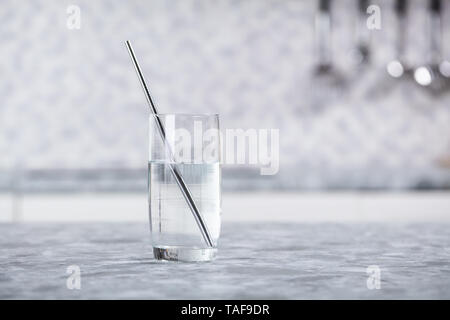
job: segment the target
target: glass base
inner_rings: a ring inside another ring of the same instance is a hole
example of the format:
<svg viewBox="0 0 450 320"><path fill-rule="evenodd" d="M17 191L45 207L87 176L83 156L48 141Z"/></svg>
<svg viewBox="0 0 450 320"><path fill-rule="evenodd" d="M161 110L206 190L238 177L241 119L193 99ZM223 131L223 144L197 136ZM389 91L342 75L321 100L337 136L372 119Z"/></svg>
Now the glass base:
<svg viewBox="0 0 450 320"><path fill-rule="evenodd" d="M153 247L154 258L158 260L175 261L194 262L211 261L215 259L217 252L217 248L192 248L188 247L169 246L159 247Z"/></svg>

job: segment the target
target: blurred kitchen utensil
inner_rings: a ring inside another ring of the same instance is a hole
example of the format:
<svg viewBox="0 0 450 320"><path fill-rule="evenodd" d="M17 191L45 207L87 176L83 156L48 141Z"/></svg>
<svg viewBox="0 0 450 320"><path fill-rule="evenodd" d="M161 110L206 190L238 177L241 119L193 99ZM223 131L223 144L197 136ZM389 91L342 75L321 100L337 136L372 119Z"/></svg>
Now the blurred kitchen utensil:
<svg viewBox="0 0 450 320"><path fill-rule="evenodd" d="M210 247L214 247L209 231L188 187L184 181L183 177L175 163L171 162L169 166L174 178L182 193L192 213L197 224L206 243ZM159 117L157 117L158 113L150 94L144 77L134 53L130 42L126 40L126 45L136 71L150 108L158 127L162 139L164 144L168 150L169 156L173 158L173 154L167 141L164 127Z"/></svg>
<svg viewBox="0 0 450 320"><path fill-rule="evenodd" d="M349 56L352 69L349 75L349 88L351 85L353 92L357 91L356 96L367 91L363 88L360 87L368 81L362 81L364 78L369 77L373 74L370 62L371 62L371 52L370 48L371 32L367 25L367 16L368 0L356 0L357 8L357 17L355 25L355 35L356 33L355 41L356 45L350 52Z"/></svg>
<svg viewBox="0 0 450 320"><path fill-rule="evenodd" d="M311 105L313 112L319 111L327 104L339 98L347 85L347 78L333 65L332 58L331 40L332 28L331 8L332 6L331 0L318 0L318 9L315 18L315 29L316 51L317 61L312 74L311 84L312 86L312 98Z"/></svg>
<svg viewBox="0 0 450 320"><path fill-rule="evenodd" d="M394 78L404 78L411 77L413 73L413 69L406 63L405 54L407 35L406 30L408 30L407 25L408 21L407 20L408 0L396 0L394 5L394 9L396 18L396 51L396 57L391 61L387 64L386 68L389 75Z"/></svg>
<svg viewBox="0 0 450 320"><path fill-rule="evenodd" d="M355 50L353 50L352 55L353 62L359 67L367 66L370 62L370 31L367 26L367 15L366 11L368 6L368 0L357 0L358 10L358 15L356 25L356 42L357 44Z"/></svg>
<svg viewBox="0 0 450 320"><path fill-rule="evenodd" d="M427 53L428 64L420 66L415 69L414 78L419 85L427 88L433 95L440 95L449 92L450 86L450 62L443 60L442 47L442 0L429 0L428 14L429 22L429 47Z"/></svg>
<svg viewBox="0 0 450 320"><path fill-rule="evenodd" d="M396 0L393 4L393 9L395 17L395 38L393 44L395 48L395 56L382 70L378 70L370 75L372 79L368 80L367 90L361 89L360 90L365 92L364 94L366 99L372 100L383 99L394 90L398 90L408 92L413 92L414 88L417 86L414 80L414 69L407 63L406 54L408 15L408 10L409 4L408 0Z"/></svg>

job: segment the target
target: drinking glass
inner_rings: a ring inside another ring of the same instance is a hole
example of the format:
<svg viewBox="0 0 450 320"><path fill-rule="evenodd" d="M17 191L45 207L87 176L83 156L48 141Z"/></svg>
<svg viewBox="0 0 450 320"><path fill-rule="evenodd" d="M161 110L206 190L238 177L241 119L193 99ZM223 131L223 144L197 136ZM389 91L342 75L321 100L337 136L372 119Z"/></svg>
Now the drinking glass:
<svg viewBox="0 0 450 320"><path fill-rule="evenodd" d="M149 213L153 252L156 259L161 260L188 261L209 261L216 257L221 221L221 181L219 116L215 114L160 114L149 116L149 154L148 177ZM179 172L194 201L211 239L212 245L207 243L200 227L175 177L174 169ZM163 125L163 132L158 128L157 120Z"/></svg>

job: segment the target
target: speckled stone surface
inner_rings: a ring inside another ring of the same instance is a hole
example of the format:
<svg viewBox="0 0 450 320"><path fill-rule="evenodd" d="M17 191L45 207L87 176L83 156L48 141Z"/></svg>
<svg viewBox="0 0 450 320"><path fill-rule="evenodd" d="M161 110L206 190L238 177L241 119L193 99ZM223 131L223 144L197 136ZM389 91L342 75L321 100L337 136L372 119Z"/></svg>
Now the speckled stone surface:
<svg viewBox="0 0 450 320"><path fill-rule="evenodd" d="M224 225L218 260L208 263L187 263L157 262L152 257L148 225L139 223L131 224L96 223L98 224L0 224L0 299L36 298L49 299L131 299L257 299L261 298L288 299L340 299L445 298L450 299L450 226L434 224L410 225L374 224L273 224L236 223ZM81 270L81 290L68 290L66 284L67 277L66 270L69 265L78 265ZM381 289L368 290L366 268L370 265L378 265L381 270Z"/></svg>

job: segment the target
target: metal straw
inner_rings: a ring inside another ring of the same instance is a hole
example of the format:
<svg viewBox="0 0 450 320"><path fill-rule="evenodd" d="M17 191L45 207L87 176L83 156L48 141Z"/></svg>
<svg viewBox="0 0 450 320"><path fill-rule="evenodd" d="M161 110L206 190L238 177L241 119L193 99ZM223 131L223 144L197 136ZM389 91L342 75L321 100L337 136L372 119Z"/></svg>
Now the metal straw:
<svg viewBox="0 0 450 320"><path fill-rule="evenodd" d="M165 130L152 99L148 89L147 85L136 58L130 42L126 40L126 45L143 89L148 103L156 121L156 123L164 144L169 152L170 160L169 166L174 177L195 219L203 237L206 243L209 247L213 247L213 243L209 232L203 218L200 213L192 195L181 174L177 167L173 162L173 154L168 143L167 144Z"/></svg>

